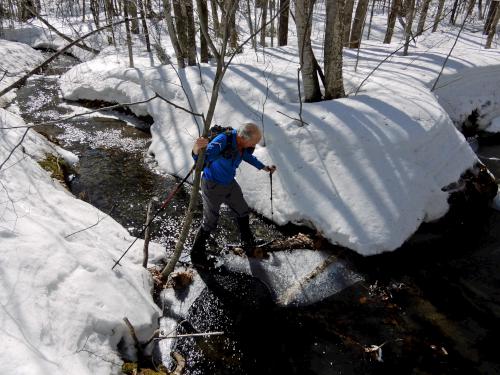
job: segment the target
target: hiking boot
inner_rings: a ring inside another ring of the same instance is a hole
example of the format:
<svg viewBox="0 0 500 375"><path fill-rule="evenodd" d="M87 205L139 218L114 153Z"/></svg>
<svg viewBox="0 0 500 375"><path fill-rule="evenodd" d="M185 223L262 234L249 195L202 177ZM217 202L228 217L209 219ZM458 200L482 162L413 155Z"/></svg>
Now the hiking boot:
<svg viewBox="0 0 500 375"><path fill-rule="evenodd" d="M206 263L207 259L206 248L206 240L208 239L210 232L206 231L200 226L194 240L190 255L193 265Z"/></svg>

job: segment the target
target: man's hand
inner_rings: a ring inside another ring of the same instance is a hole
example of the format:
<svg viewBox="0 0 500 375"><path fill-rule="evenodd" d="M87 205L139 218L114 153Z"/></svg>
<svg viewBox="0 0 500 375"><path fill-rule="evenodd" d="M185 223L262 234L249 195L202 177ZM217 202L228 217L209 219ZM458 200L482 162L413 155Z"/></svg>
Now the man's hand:
<svg viewBox="0 0 500 375"><path fill-rule="evenodd" d="M270 165L272 166L266 166L262 169L265 171L271 173L269 174L273 174L276 170L276 166L274 165Z"/></svg>
<svg viewBox="0 0 500 375"><path fill-rule="evenodd" d="M198 155L199 151L204 148L207 147L208 143L208 139L201 137L196 140L193 148L192 151L194 155Z"/></svg>

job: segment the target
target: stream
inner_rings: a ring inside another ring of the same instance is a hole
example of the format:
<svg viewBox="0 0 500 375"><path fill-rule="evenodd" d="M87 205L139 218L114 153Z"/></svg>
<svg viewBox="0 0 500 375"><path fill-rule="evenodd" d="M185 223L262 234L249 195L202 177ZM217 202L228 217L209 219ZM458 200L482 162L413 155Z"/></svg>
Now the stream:
<svg viewBox="0 0 500 375"><path fill-rule="evenodd" d="M179 326L178 333L192 333L194 325L200 331L225 331L225 336L179 340L176 348L186 359L185 374L389 374L500 374L500 359L496 353L500 312L500 212L486 210L481 216L484 220L465 220L450 226L426 224L400 249L391 253L365 258L346 250L335 249L339 256L349 260L365 277L365 281L311 306L290 308L263 306L250 307L205 289L190 309L188 323ZM151 138L147 123L121 112L108 112L38 127L38 131L80 157L80 169L68 184L72 193L110 215L134 235L139 235L145 220L147 203L154 197L164 198L179 182L177 178L160 173L146 153ZM16 104L26 122L36 123L71 115L79 104L62 101L58 88L57 77L78 62L73 58L61 55L43 74L31 78L17 93ZM185 185L167 208L153 223L151 239L173 249L189 199L190 186ZM289 237L309 230L294 226L279 227L252 213L251 224L257 236L265 240ZM217 234L211 247L216 248L227 242L237 242L237 230L227 214L223 213ZM500 146L482 146L477 153L492 158L500 158ZM500 177L500 161L484 159L490 170ZM197 227L201 218L201 205L192 227Z"/></svg>

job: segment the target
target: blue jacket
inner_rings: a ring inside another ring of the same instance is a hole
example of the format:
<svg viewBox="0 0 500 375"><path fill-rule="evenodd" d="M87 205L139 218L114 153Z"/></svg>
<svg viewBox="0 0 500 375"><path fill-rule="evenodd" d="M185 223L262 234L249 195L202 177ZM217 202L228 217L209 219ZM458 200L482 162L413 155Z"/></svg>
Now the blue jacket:
<svg viewBox="0 0 500 375"><path fill-rule="evenodd" d="M203 171L203 178L223 185L229 185L234 179L236 171L242 160L243 160L252 165L258 169L262 169L266 166L259 161L256 157L252 155L254 149L244 149L242 154L238 151L236 137L237 131L233 130L231 135L232 139L231 145L232 147L232 158L227 158L222 155L222 151L226 148L227 142L227 137L225 133L222 133L217 136L208 144L205 156L205 162L206 164ZM193 159L197 160L197 155L193 155Z"/></svg>

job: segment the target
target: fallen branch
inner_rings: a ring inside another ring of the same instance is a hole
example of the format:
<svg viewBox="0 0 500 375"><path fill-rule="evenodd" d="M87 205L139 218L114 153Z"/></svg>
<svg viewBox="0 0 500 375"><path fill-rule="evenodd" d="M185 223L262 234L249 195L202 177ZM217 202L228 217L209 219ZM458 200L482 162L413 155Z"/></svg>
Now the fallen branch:
<svg viewBox="0 0 500 375"><path fill-rule="evenodd" d="M76 42L72 39L66 35L59 31L46 20L39 15L35 10L28 6L25 6L27 10L37 18L45 25L51 30L55 32L56 34L67 41L71 43L75 43L76 46L85 50L96 54L100 53L100 50L95 49L90 47L83 43L78 42L78 39Z"/></svg>
<svg viewBox="0 0 500 375"><path fill-rule="evenodd" d="M124 23L124 22L132 20L128 18L123 20L112 23L99 28L88 33L76 40L66 46L54 54L39 65L30 71L22 77L1 91L0 92L0 97L15 88L16 88L24 82L30 77L38 71L46 66L50 63L57 57L81 41L92 35L97 33L107 28Z"/></svg>

